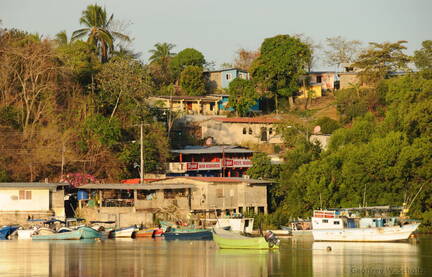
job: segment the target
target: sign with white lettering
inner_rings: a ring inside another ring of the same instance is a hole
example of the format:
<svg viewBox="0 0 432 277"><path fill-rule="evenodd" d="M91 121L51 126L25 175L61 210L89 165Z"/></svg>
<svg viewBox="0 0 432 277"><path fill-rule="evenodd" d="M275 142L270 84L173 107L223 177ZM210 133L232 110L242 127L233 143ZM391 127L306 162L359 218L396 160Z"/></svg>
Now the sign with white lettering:
<svg viewBox="0 0 432 277"><path fill-rule="evenodd" d="M222 168L222 162L187 162L187 171L195 171L214 170L221 170ZM247 159L226 159L223 163L225 168L238 168L251 167L252 165L252 161Z"/></svg>

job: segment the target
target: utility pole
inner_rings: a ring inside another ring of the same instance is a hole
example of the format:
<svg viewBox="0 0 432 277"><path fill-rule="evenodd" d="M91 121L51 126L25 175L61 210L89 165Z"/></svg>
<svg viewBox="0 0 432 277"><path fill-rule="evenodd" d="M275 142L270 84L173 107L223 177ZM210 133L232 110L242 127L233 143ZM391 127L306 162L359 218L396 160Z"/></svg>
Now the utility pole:
<svg viewBox="0 0 432 277"><path fill-rule="evenodd" d="M143 124L141 121L140 126L140 162L140 178L141 176L140 183L143 184L144 182L144 154L143 137Z"/></svg>

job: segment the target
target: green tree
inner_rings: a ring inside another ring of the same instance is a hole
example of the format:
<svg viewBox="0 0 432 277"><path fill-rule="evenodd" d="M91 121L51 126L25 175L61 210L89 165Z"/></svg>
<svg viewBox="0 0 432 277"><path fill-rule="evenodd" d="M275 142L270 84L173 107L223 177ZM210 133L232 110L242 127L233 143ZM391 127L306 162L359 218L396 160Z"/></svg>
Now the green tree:
<svg viewBox="0 0 432 277"><path fill-rule="evenodd" d="M126 41L130 41L130 38L126 35L113 31L110 29L113 18L113 14L108 17L106 10L100 6L96 4L92 5L88 5L86 9L82 13L80 20L80 24L84 25L87 27L74 31L72 35L72 40L80 39L87 36L87 42L95 46L95 49L97 49L102 62L106 62L110 54L114 49L114 39L117 39Z"/></svg>
<svg viewBox="0 0 432 277"><path fill-rule="evenodd" d="M357 59L352 65L359 70L359 78L362 83L370 85L375 85L382 80L389 77L392 72L401 71L407 71L408 67L407 64L412 60L404 52L407 48L403 45L408 42L403 40L395 42L387 42L381 43L370 42L370 47L361 52L361 53Z"/></svg>
<svg viewBox="0 0 432 277"><path fill-rule="evenodd" d="M316 125L320 126L322 135L323 134L331 134L336 130L340 128L341 128L341 124L337 121L328 117L323 117L318 119L315 122Z"/></svg>
<svg viewBox="0 0 432 277"><path fill-rule="evenodd" d="M121 111L124 119L132 116L138 112L140 112L140 108L143 104L146 97L151 93L152 87L152 83L147 72L141 63L128 57L122 57L118 56L111 59L108 63L104 64L101 70L96 76L97 83L100 90L99 97L100 105L105 113L110 113L110 121L118 111L119 107L123 107L124 111Z"/></svg>
<svg viewBox="0 0 432 277"><path fill-rule="evenodd" d="M68 37L67 32L64 30L60 32L55 35L55 41L60 45L66 45L71 42L70 41Z"/></svg>
<svg viewBox="0 0 432 277"><path fill-rule="evenodd" d="M166 43L158 43L154 45L155 49L151 49L149 52L153 55L149 58L150 64L150 69L153 75L157 81L156 83L160 83L159 86L166 86L170 84L172 80L173 75L171 71L170 65L172 58L175 54L170 51L176 46L174 44Z"/></svg>
<svg viewBox="0 0 432 277"><path fill-rule="evenodd" d="M290 35L279 35L274 37L265 39L261 46L260 50L261 54L253 63L250 69L251 74L254 80L259 86L262 91L266 92L270 92L271 97L275 98L276 110L278 110L278 97L291 97L299 90L299 78L304 75L311 59L311 51L307 45L301 42L299 38L288 36Z"/></svg>
<svg viewBox="0 0 432 277"><path fill-rule="evenodd" d="M170 65L175 77L178 78L183 70L188 66L195 66L200 67L202 68L206 62L203 54L197 50L192 48L186 48L181 51L176 55L172 58L171 63L171 65Z"/></svg>
<svg viewBox="0 0 432 277"><path fill-rule="evenodd" d="M250 112L250 108L255 105L257 100L259 97L256 91L254 84L251 80L247 80L239 78L237 78L230 82L228 91L229 95L229 107L233 108L238 116L246 116Z"/></svg>
<svg viewBox="0 0 432 277"><path fill-rule="evenodd" d="M205 90L205 83L203 75L203 71L202 67L196 66L188 66L181 72L180 79L180 85L183 91L184 90L187 94L188 95L195 96L204 95L206 91Z"/></svg>
<svg viewBox="0 0 432 277"><path fill-rule="evenodd" d="M415 51L414 54L413 60L417 68L422 71L422 75L423 73L427 78L431 79L432 77L432 40L427 40L422 42L422 48L418 50Z"/></svg>
<svg viewBox="0 0 432 277"><path fill-rule="evenodd" d="M71 43L66 44L62 44L58 47L57 47L56 51L61 61L66 67L66 68L72 72L76 80L84 87L88 86L92 81L93 77L99 70L101 65L98 58L94 52L94 47L86 42L80 41L76 41Z"/></svg>
<svg viewBox="0 0 432 277"><path fill-rule="evenodd" d="M270 157L266 154L265 153L255 152L252 158L252 162L253 166L248 169L247 173L251 178L256 179L277 180L279 177L280 171L280 167L281 166L272 164L271 161Z"/></svg>

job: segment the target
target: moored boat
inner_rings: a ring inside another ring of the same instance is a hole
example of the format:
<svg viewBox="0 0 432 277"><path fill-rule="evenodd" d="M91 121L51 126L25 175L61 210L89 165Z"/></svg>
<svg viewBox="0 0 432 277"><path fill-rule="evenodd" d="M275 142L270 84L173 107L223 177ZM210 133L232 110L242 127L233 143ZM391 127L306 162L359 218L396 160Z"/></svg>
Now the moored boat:
<svg viewBox="0 0 432 277"><path fill-rule="evenodd" d="M160 228L147 228L138 231L134 233L134 237L138 238L143 237L161 237L164 233L162 229Z"/></svg>
<svg viewBox="0 0 432 277"><path fill-rule="evenodd" d="M102 236L103 235L99 232L90 227L84 226L83 227L79 227L78 230L80 230L82 232L81 237L83 239L92 239L101 238Z"/></svg>
<svg viewBox="0 0 432 277"><path fill-rule="evenodd" d="M37 229L18 229L17 232L17 239L21 240L30 239L35 234L36 230Z"/></svg>
<svg viewBox="0 0 432 277"><path fill-rule="evenodd" d="M169 229L164 233L165 239L169 239L190 240L212 240L213 236L212 231L207 229L187 229L169 230Z"/></svg>
<svg viewBox="0 0 432 277"><path fill-rule="evenodd" d="M32 236L32 240L77 240L81 239L83 230L74 230L69 232L55 233L43 235L40 234Z"/></svg>
<svg viewBox="0 0 432 277"><path fill-rule="evenodd" d="M110 238L131 238L133 233L138 230L137 229L135 225L127 227L118 229L116 229L111 231L108 236Z"/></svg>
<svg viewBox="0 0 432 277"><path fill-rule="evenodd" d="M266 237L247 237L240 234L229 231L214 228L213 233L213 238L219 248L224 249L275 249L279 248L279 241L271 232L267 232Z"/></svg>
<svg viewBox="0 0 432 277"><path fill-rule="evenodd" d="M359 217L355 214L351 215L345 211L331 210L320 210L314 212L312 219L312 233L315 241L342 241L365 242L386 242L408 240L410 236L418 227L420 223L413 222L403 218L395 217Z"/></svg>
<svg viewBox="0 0 432 277"><path fill-rule="evenodd" d="M4 227L0 228L0 240L8 239L11 234L16 231L19 227L20 226L2 226Z"/></svg>

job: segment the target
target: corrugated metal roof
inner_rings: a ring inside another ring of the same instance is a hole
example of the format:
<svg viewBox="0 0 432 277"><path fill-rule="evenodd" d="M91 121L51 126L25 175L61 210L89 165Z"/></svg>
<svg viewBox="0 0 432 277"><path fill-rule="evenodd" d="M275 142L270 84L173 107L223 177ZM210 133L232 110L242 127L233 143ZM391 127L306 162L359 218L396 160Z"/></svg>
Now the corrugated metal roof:
<svg viewBox="0 0 432 277"><path fill-rule="evenodd" d="M246 153L250 154L254 152L253 150L238 147L236 146L208 146L210 147L202 146L199 146L195 147L188 147L184 149L181 149L171 150L172 153L193 154L207 154L226 153Z"/></svg>
<svg viewBox="0 0 432 277"><path fill-rule="evenodd" d="M231 118L213 118L213 120L220 121L226 123L253 123L260 124L258 123L266 124L270 124L279 123L280 121L279 119L267 117L235 117Z"/></svg>
<svg viewBox="0 0 432 277"><path fill-rule="evenodd" d="M0 183L0 188L54 188L66 186L70 186L69 185L68 183L53 183L35 182L3 182L5 183Z"/></svg>
<svg viewBox="0 0 432 277"><path fill-rule="evenodd" d="M200 177L186 176L185 178L202 181L209 182L219 182L236 183L240 183L259 184L268 184L272 182L267 180L250 179L238 177Z"/></svg>
<svg viewBox="0 0 432 277"><path fill-rule="evenodd" d="M79 189L103 189L126 190L149 190L170 189L178 189L191 188L195 188L195 186L191 184L187 184L179 183L177 184L123 184L88 184L80 186Z"/></svg>

